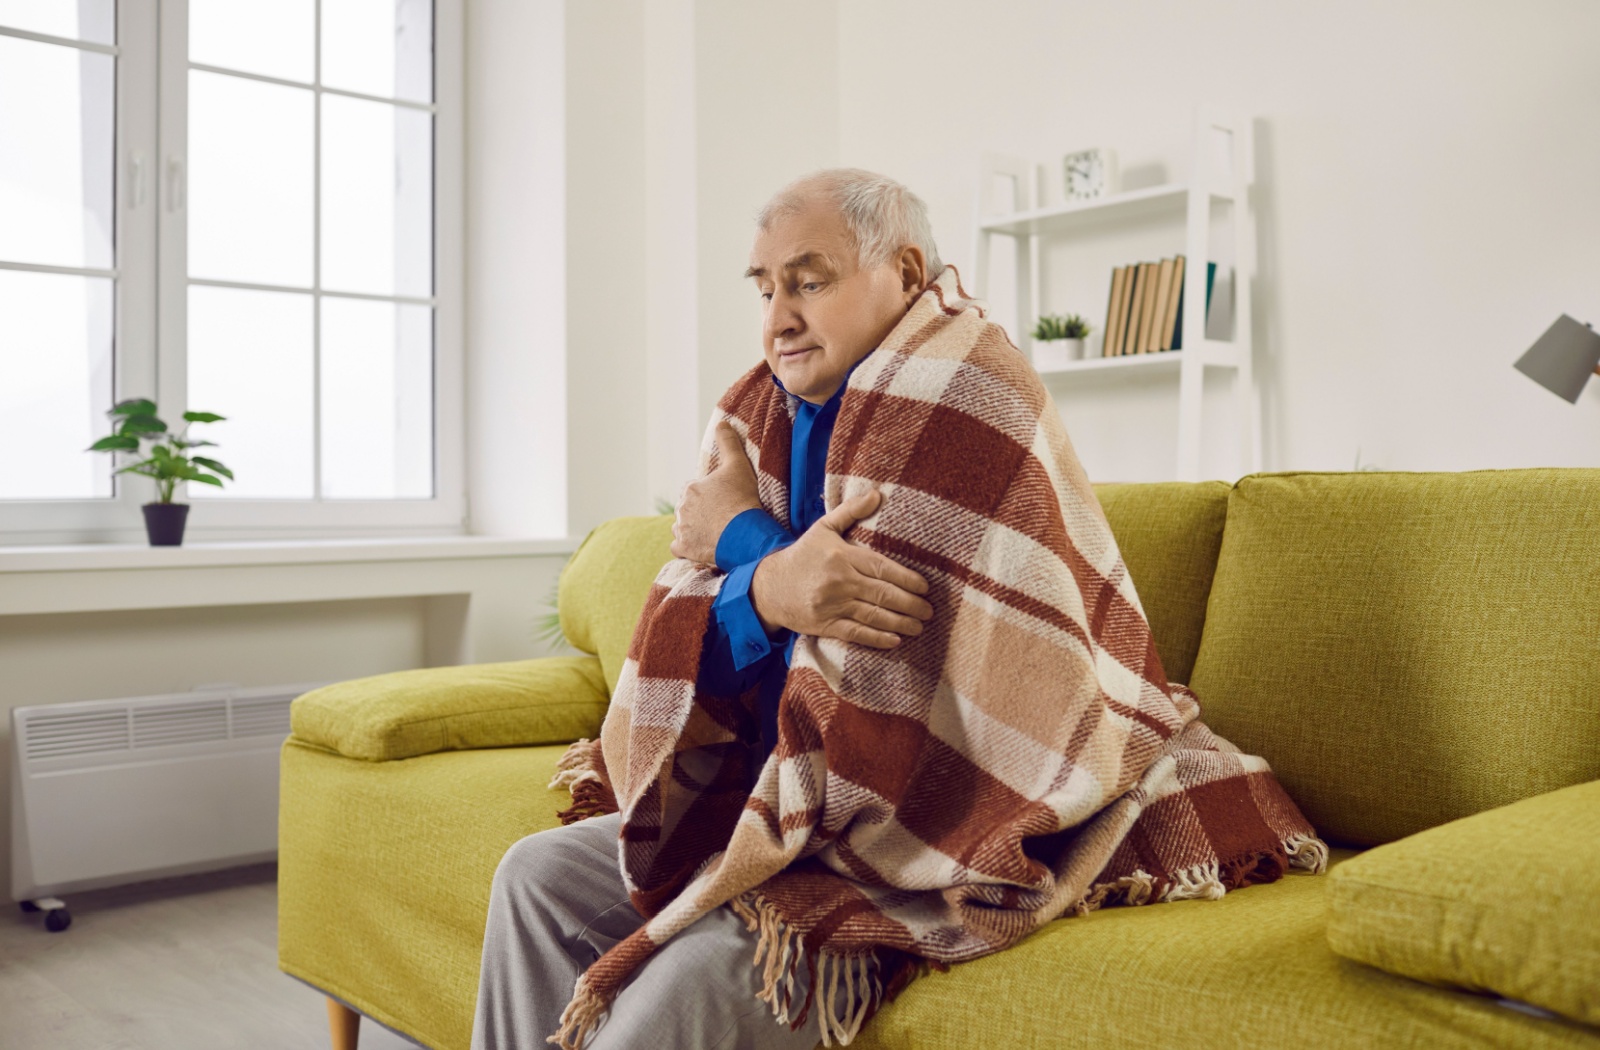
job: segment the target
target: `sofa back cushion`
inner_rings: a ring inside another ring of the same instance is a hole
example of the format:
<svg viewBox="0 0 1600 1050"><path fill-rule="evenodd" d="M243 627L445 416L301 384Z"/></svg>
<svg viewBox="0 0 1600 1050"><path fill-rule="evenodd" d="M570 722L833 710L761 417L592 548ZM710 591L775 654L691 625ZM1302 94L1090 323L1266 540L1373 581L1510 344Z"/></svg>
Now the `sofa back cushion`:
<svg viewBox="0 0 1600 1050"><path fill-rule="evenodd" d="M579 546L560 576L558 604L563 635L573 647L599 656L609 695L615 689L636 623L656 574L671 558L673 516L669 515L615 518L596 527Z"/></svg>
<svg viewBox="0 0 1600 1050"><path fill-rule="evenodd" d="M1189 682L1201 639L1212 578L1221 544L1230 485L1219 480L1194 483L1180 482L1106 484L1094 486L1152 630L1164 672L1170 682Z"/></svg>
<svg viewBox="0 0 1600 1050"><path fill-rule="evenodd" d="M1335 843L1371 846L1536 794L1600 777L1600 469L1538 468L1447 473L1288 472L1245 476L1234 486L1192 683L1209 726L1244 750L1264 757L1319 831Z"/></svg>
<svg viewBox="0 0 1600 1050"><path fill-rule="evenodd" d="M1223 481L1194 483L1107 484L1095 487L1148 617L1169 680L1182 682L1188 679L1200 641L1211 577L1221 540L1229 488ZM570 644L599 657L609 691L616 686L635 625L655 575L670 558L671 515L612 519L593 530L570 560L560 579L559 606L563 631Z"/></svg>

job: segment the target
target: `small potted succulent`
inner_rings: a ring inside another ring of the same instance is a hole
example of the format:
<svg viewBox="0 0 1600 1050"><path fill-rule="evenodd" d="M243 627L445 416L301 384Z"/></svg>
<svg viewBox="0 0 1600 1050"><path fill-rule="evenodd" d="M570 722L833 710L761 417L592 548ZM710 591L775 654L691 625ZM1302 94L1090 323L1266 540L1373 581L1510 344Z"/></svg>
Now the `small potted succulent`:
<svg viewBox="0 0 1600 1050"><path fill-rule="evenodd" d="M157 486L157 501L142 505L149 545L181 545L189 504L172 502L175 486L180 481L195 481L222 487L222 477L233 479L233 473L220 462L203 456L191 455L188 450L217 444L208 440L187 438L188 424L217 422L226 418L214 413L187 411L182 415L187 424L180 433L172 434L165 422L156 415L157 407L151 399L135 398L119 402L106 413L118 422L113 433L96 441L88 450L95 451L139 453L142 441L152 441L147 458L118 469L114 473L132 472L152 478Z"/></svg>
<svg viewBox="0 0 1600 1050"><path fill-rule="evenodd" d="M1041 315L1032 333L1034 342L1033 353L1035 367L1041 371L1064 367L1069 361L1082 359L1084 355L1084 340L1092 329L1080 314L1063 315Z"/></svg>

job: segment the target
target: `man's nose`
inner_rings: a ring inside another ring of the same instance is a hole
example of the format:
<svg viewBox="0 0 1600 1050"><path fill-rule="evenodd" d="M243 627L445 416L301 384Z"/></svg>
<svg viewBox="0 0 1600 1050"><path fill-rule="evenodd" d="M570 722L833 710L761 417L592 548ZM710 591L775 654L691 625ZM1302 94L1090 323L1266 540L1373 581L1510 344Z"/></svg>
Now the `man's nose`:
<svg viewBox="0 0 1600 1050"><path fill-rule="evenodd" d="M795 298L785 290L779 289L774 291L765 315L765 333L769 342L785 336L796 334L803 330L804 323Z"/></svg>

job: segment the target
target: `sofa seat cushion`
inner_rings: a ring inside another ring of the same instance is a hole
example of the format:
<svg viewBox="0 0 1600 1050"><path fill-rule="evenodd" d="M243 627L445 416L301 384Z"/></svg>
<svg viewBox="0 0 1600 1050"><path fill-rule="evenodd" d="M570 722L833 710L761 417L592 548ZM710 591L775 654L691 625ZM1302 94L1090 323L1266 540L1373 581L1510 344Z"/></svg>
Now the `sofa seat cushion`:
<svg viewBox="0 0 1600 1050"><path fill-rule="evenodd" d="M1491 1046L1595 1048L1595 1030L1565 1021L1531 1017L1490 999L1399 978L1341 958L1329 949L1324 932L1326 877L1294 874L1275 883L1241 889L1215 901L1188 901L1132 908L1118 907L1052 923L1006 951L918 978L871 1022L851 1050L910 1050L914 1048L1002 1046L1016 1050L1146 1050L1155 1047L1304 1046L1369 1050L1374 1047ZM1337 849L1332 859L1335 869L1351 854Z"/></svg>
<svg viewBox="0 0 1600 1050"><path fill-rule="evenodd" d="M484 926L492 876L507 847L522 837L557 825L556 812L571 804L568 791L547 789L564 745L437 753L379 764L333 754L290 738L283 751L278 884L280 968L435 1050L469 1050Z"/></svg>
<svg viewBox="0 0 1600 1050"><path fill-rule="evenodd" d="M1345 957L1418 980L1492 991L1600 1027L1600 856L1600 780L1539 796L1444 825L1366 852L1338 869L1330 879L1328 938L1332 949Z"/></svg>
<svg viewBox="0 0 1600 1050"><path fill-rule="evenodd" d="M1225 530L1192 682L1208 725L1241 749L1267 758L1287 791L1325 838L1343 845L1373 846L1510 802L1600 777L1600 688L1596 688L1596 639L1600 637L1600 468L1535 468L1459 472L1298 472L1250 475L1238 480L1230 496Z"/></svg>
<svg viewBox="0 0 1600 1050"><path fill-rule="evenodd" d="M382 762L440 751L560 743L597 735L609 702L599 662L591 655L408 670L383 674L324 686L296 698L291 707L292 732L298 740L353 758Z"/></svg>

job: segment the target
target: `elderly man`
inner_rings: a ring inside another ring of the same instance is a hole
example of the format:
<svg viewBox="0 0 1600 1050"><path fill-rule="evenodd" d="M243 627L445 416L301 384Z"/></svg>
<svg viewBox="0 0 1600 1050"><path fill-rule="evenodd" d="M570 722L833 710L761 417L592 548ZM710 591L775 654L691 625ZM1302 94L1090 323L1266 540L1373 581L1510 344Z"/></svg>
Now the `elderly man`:
<svg viewBox="0 0 1600 1050"><path fill-rule="evenodd" d="M701 662L702 682L713 691L735 693L759 686L760 756L776 743L778 705L795 636L810 634L888 649L919 633L931 614L924 577L886 557L846 543L841 534L879 505L874 492L823 514L824 466L845 382L857 363L878 346L941 267L923 202L891 179L858 170L821 172L785 188L762 210L747 272L762 300L764 357L776 385L800 399L793 422L788 527L761 508L754 471L731 427L722 422L715 437L723 453L719 468L689 484L677 511L672 554L727 572ZM577 978L590 963L643 924L617 869L619 816L613 813L528 837L509 849L495 876L487 925L473 1042L475 1050L539 1046L555 1029ZM655 955L613 1002L609 1021L590 1045L597 1048L810 1048L820 1041L816 1012L797 1031L773 1022L771 1009L757 998L761 974L751 966L757 938L731 910L706 915Z"/></svg>
<svg viewBox="0 0 1600 1050"><path fill-rule="evenodd" d="M652 583L597 742L578 741L561 761L579 822L517 842L501 861L492 891L473 1044L481 1049L533 1044L550 1034L563 1047L803 1047L850 1040L927 963L959 963L1005 949L1051 920L1108 905L1220 897L1230 889L1325 864L1326 848L1260 760L1211 735L1187 686L1168 682L1146 617L1107 521L1040 378L936 255L921 202L891 179L845 169L816 174L784 190L762 211L748 273L763 300L765 357L719 399L699 478L687 488L675 525L674 556Z"/></svg>

